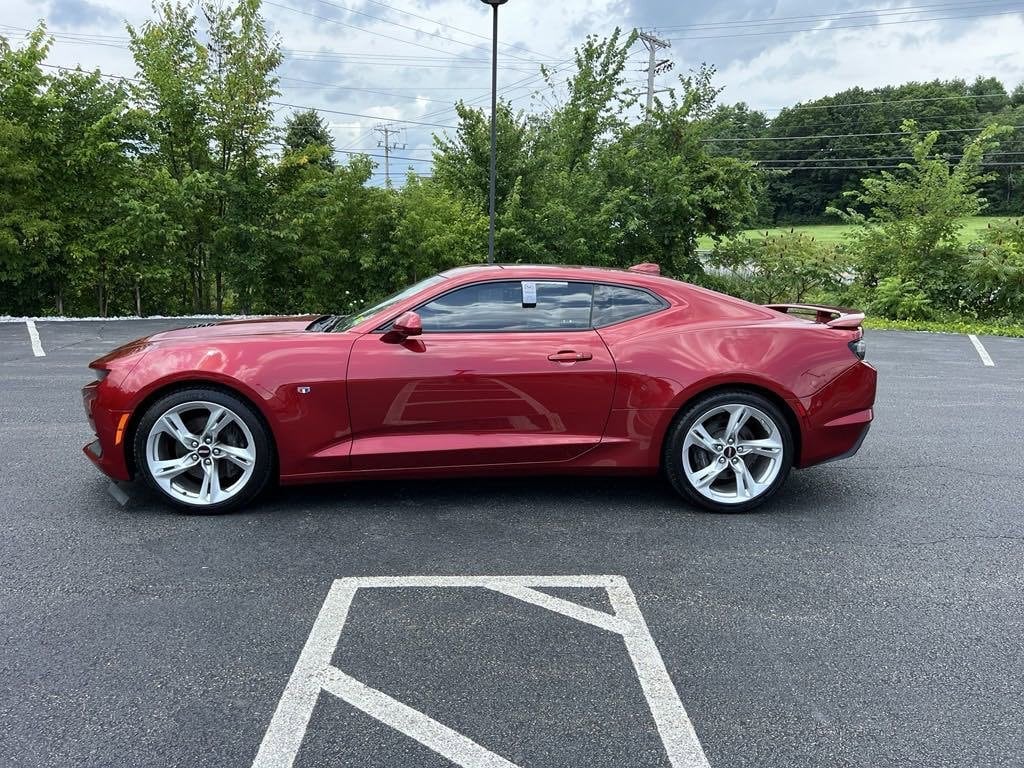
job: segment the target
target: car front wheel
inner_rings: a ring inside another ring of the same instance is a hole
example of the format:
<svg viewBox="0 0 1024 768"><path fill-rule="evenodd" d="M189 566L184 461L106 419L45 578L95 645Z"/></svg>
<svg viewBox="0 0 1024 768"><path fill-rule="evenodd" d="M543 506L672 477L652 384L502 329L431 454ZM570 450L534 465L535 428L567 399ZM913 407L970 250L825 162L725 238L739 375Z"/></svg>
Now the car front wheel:
<svg viewBox="0 0 1024 768"><path fill-rule="evenodd" d="M788 422L777 406L765 397L751 392L733 391L713 394L697 401L680 414L671 428L665 447L664 465L670 482L681 495L705 509L724 512L743 512L759 506L776 494L783 484L793 463L794 443Z"/></svg>
<svg viewBox="0 0 1024 768"><path fill-rule="evenodd" d="M137 467L148 483L178 508L194 513L219 513L237 509L251 500L268 484L273 464L272 448L266 428L251 406L240 398L217 389L191 388L173 392L155 402L143 415L136 430L134 447Z"/></svg>

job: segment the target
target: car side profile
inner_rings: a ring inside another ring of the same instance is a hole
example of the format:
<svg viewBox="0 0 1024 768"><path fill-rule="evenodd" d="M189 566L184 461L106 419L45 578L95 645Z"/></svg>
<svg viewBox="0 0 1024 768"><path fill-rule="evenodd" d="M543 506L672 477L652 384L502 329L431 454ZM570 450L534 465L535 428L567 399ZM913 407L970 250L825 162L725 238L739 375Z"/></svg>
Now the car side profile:
<svg viewBox="0 0 1024 768"><path fill-rule="evenodd" d="M761 306L662 276L653 264L618 270L582 267L481 265L458 268L431 277L356 315L227 321L163 332L129 343L90 364L97 378L83 389L84 406L96 436L84 452L106 475L123 482L140 476L169 502L189 512L212 513L242 508L272 482L287 484L393 477L566 474L663 474L685 499L708 510L740 512L762 504L778 492L790 471L851 455L858 450L872 421L877 372L864 359L862 314L827 307Z"/></svg>

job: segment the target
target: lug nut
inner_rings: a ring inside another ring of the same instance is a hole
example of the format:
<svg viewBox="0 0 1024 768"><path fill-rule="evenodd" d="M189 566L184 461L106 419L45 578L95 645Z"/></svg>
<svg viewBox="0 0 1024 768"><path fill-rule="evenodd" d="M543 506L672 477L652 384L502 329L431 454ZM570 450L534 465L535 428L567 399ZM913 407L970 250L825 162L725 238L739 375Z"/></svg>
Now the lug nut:
<svg viewBox="0 0 1024 768"><path fill-rule="evenodd" d="M720 457L718 461L720 462L718 463L723 463L726 461L724 457Z"/></svg>
<svg viewBox="0 0 1024 768"><path fill-rule="evenodd" d="M209 444L212 442L212 438L210 437L206 437L204 441L205 443Z"/></svg>
<svg viewBox="0 0 1024 768"><path fill-rule="evenodd" d="M191 447L195 448L199 445L198 441L191 441Z"/></svg>
<svg viewBox="0 0 1024 768"><path fill-rule="evenodd" d="M192 461L198 461L199 457L198 454L192 454L190 458L191 458Z"/></svg>
<svg viewBox="0 0 1024 768"><path fill-rule="evenodd" d="M714 450L717 451L721 451L722 449L722 445L718 444L717 443L714 447Z"/></svg>
<svg viewBox="0 0 1024 768"><path fill-rule="evenodd" d="M211 465L211 463L212 463L210 459L205 459L203 463L207 466Z"/></svg>
<svg viewBox="0 0 1024 768"><path fill-rule="evenodd" d="M732 464L734 465L738 464L738 460L737 458L733 458L732 460Z"/></svg>
<svg viewBox="0 0 1024 768"><path fill-rule="evenodd" d="M731 438L727 440L730 445L734 442L732 438Z"/></svg>
<svg viewBox="0 0 1024 768"><path fill-rule="evenodd" d="M221 452L219 449L214 449L213 451L213 455L216 456L220 456Z"/></svg>

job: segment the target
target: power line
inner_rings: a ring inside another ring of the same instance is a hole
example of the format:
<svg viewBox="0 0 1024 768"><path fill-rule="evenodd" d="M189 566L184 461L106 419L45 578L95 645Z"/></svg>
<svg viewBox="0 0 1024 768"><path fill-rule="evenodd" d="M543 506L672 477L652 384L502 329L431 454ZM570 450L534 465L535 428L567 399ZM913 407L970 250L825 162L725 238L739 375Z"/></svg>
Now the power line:
<svg viewBox="0 0 1024 768"><path fill-rule="evenodd" d="M437 24L444 27L490 42L492 37L471 31L427 17L419 15L410 11L393 6L378 0L366 0L368 3L396 11L411 17ZM516 44L499 42L500 46L512 48L546 58L550 58L522 46Z"/></svg>
<svg viewBox="0 0 1024 768"><path fill-rule="evenodd" d="M287 61L338 61L342 63L358 63L362 66L382 66L407 68L485 70L489 69L489 61L484 59L468 59L453 55L443 57L388 54L356 53L345 53L332 51L297 49L282 47L281 52ZM94 35L62 31L47 30L47 35L68 44L77 44L130 50L129 38L121 36ZM0 24L3 28L25 33L32 32L30 29ZM526 72L531 71L512 67L506 67L506 71Z"/></svg>
<svg viewBox="0 0 1024 768"><path fill-rule="evenodd" d="M755 160L760 166L767 163L774 164L829 163L842 162L873 161L916 160L913 155L900 155L898 156L874 156L852 157L807 158L795 159L767 159ZM1015 156L1024 155L1024 152L1002 152L986 153L986 156L994 157ZM949 161L961 159L964 155L941 155L932 157L928 159L939 159Z"/></svg>
<svg viewBox="0 0 1024 768"><path fill-rule="evenodd" d="M900 8L866 9L856 11L836 12L798 16L781 17L777 16L747 20L739 19L716 22L708 22L662 27L665 31L747 27L763 25L790 24L801 22L840 20L855 20L848 17L866 17L905 15L924 12L952 12L958 10L970 10L978 7L1010 4L1015 0L981 0L977 2L948 2L904 7Z"/></svg>
<svg viewBox="0 0 1024 768"><path fill-rule="evenodd" d="M856 170L858 171L892 169L901 169L907 167L905 163L904 165L866 165L844 166L808 167L778 167L762 166L764 170L795 171L809 171ZM993 163L982 163L981 167L1024 167L1024 162L995 162Z"/></svg>
<svg viewBox="0 0 1024 768"><path fill-rule="evenodd" d="M390 92L350 86L345 86L284 76L279 76L279 79L284 81L301 83L319 88L323 88L331 90L341 90L350 91L408 99L418 101L423 101L435 103L450 103L446 100L436 99L413 94L401 94Z"/></svg>
<svg viewBox="0 0 1024 768"><path fill-rule="evenodd" d="M998 98L1001 94L960 94L955 95L932 97L924 97L903 99L868 101L837 104L828 104L818 105L814 104L804 105L799 104L789 107L762 109L749 108L753 111L763 112L778 111L776 112L821 109L833 109L880 105L929 102L962 99Z"/></svg>
<svg viewBox="0 0 1024 768"><path fill-rule="evenodd" d="M433 47L380 32L375 32L359 26L346 23L334 18L324 16L268 0L264 0L264 5L280 8L294 13L330 23L343 27L357 30L367 34L436 52L445 53L451 53L442 49Z"/></svg>
<svg viewBox="0 0 1024 768"><path fill-rule="evenodd" d="M269 101L268 103L275 106L284 107L300 110L312 110L324 113L380 120L382 116L343 111L305 105L299 105L287 102ZM101 72L97 69L89 70L79 69L56 65L41 63L40 66L70 72L80 72L84 74L97 73L100 77L136 83L142 83L142 79L118 75L108 74ZM429 122L399 119L395 118L391 121L420 126L453 129L457 126Z"/></svg>
<svg viewBox="0 0 1024 768"><path fill-rule="evenodd" d="M373 115L336 110L319 107L314 107L274 101L268 102L273 105L302 110L314 110L323 113L380 120L381 115ZM458 126L429 122L394 118L392 122L429 127L433 127L445 129L454 129Z"/></svg>
<svg viewBox="0 0 1024 768"><path fill-rule="evenodd" d="M387 34L344 22L330 17L324 16L269 0L264 0L264 5L280 8L294 13L355 30L371 35L440 53L450 54L451 52L406 39ZM528 63L539 63L532 60L511 56ZM340 6L336 6L332 3L327 3L323 0L315 0L336 7L341 7L345 10L351 10ZM419 33L432 34L423 30L416 29ZM395 22L389 22L405 28L410 28ZM457 42L450 38L444 38Z"/></svg>
<svg viewBox="0 0 1024 768"><path fill-rule="evenodd" d="M893 25L908 24L923 24L927 22L945 22L945 20L961 18L982 18L992 16L1000 16L1017 15L1024 12L1024 9L1001 11L986 13L975 13L953 16L931 16L927 18L909 18L899 22L876 22L868 24L840 25L833 27L814 27L797 30L779 30L772 32L747 32L728 35L693 35L686 37L679 37L669 38L674 42L684 42L690 40L723 40L744 37L763 37L767 35L794 35L804 32L832 32L836 30L855 30L870 27L889 27Z"/></svg>
<svg viewBox="0 0 1024 768"><path fill-rule="evenodd" d="M452 42L475 49L481 49L481 44L469 43L417 27L403 24L348 7L328 0L313 0L321 4L398 27ZM505 53L510 58L531 62L537 61ZM266 4L276 5L274 2ZM279 5L276 7L289 7ZM397 10L390 6L385 6ZM291 10L299 10L292 8Z"/></svg>
<svg viewBox="0 0 1024 768"><path fill-rule="evenodd" d="M795 136L720 138L702 139L703 142L735 142L800 140L846 138L894 136L905 135L903 131L893 132L858 133L840 134L830 134ZM940 129L926 130L925 133L955 133L978 132L985 130L985 128L959 128L955 129ZM1004 127L1017 128L1024 127L1024 125L1008 125Z"/></svg>

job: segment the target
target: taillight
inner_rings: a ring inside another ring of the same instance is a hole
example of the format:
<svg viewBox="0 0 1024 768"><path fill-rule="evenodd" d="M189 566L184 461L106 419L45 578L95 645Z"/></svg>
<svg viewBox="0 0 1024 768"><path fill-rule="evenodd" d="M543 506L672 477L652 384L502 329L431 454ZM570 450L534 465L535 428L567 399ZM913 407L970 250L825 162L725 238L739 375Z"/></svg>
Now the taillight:
<svg viewBox="0 0 1024 768"><path fill-rule="evenodd" d="M850 350L858 359L863 360L865 359L866 351L866 344L862 335L860 338L850 341L848 345Z"/></svg>

